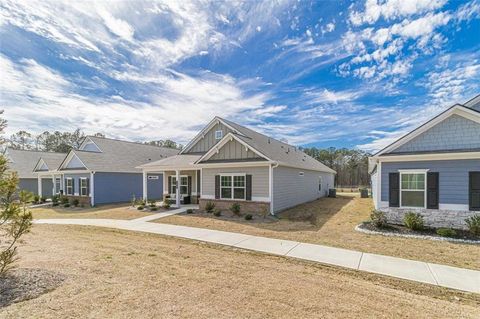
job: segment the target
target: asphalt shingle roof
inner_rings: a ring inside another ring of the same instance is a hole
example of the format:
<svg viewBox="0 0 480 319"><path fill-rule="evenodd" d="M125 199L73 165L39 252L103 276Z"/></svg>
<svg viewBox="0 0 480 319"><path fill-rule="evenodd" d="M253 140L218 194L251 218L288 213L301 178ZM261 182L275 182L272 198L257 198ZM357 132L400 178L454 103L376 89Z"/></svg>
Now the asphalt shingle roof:
<svg viewBox="0 0 480 319"><path fill-rule="evenodd" d="M179 150L143 144L138 143L98 137L88 136L99 148L103 152L95 152L75 150L73 151L86 166L90 170L98 172L141 172L141 169L137 168L139 165L155 161L178 154Z"/></svg>
<svg viewBox="0 0 480 319"><path fill-rule="evenodd" d="M49 169L52 170L56 169L67 155L64 153L44 152L40 151L22 150L16 150L9 148L7 150L7 155L10 160L9 163L9 170L16 171L20 178L36 178L37 176L33 172L34 169L40 158L44 160Z"/></svg>

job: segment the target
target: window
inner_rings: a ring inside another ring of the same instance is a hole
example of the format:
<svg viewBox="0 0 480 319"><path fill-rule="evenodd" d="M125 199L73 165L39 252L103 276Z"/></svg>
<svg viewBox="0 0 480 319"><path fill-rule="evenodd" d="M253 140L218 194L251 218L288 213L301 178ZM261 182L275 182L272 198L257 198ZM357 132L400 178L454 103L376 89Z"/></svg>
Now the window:
<svg viewBox="0 0 480 319"><path fill-rule="evenodd" d="M413 207L425 208L426 189L425 185L426 177L426 172L419 173L407 172L401 172L400 189L400 207Z"/></svg>
<svg viewBox="0 0 480 319"><path fill-rule="evenodd" d="M299 172L299 176L303 177L304 176L304 172Z"/></svg>
<svg viewBox="0 0 480 319"><path fill-rule="evenodd" d="M56 178L55 181L55 189L57 194L61 192L61 180L60 178Z"/></svg>
<svg viewBox="0 0 480 319"><path fill-rule="evenodd" d="M215 131L215 139L218 140L222 138L223 136L223 132L222 130L219 130Z"/></svg>
<svg viewBox="0 0 480 319"><path fill-rule="evenodd" d="M88 196L88 187L87 178L81 178L80 181L80 196Z"/></svg>
<svg viewBox="0 0 480 319"><path fill-rule="evenodd" d="M220 184L220 199L238 199L245 200L246 191L245 188L245 175L221 175Z"/></svg>
<svg viewBox="0 0 480 319"><path fill-rule="evenodd" d="M322 177L319 177L318 184L318 191L321 192L322 188Z"/></svg>
<svg viewBox="0 0 480 319"><path fill-rule="evenodd" d="M66 194L69 195L73 195L73 179L71 178L67 178L66 181Z"/></svg>
<svg viewBox="0 0 480 319"><path fill-rule="evenodd" d="M180 176L180 186L179 184L180 190L180 194L182 195L186 195L189 193L188 186L188 176ZM176 189L177 185L176 180L176 176L170 176L171 180L170 187L170 194L176 194Z"/></svg>

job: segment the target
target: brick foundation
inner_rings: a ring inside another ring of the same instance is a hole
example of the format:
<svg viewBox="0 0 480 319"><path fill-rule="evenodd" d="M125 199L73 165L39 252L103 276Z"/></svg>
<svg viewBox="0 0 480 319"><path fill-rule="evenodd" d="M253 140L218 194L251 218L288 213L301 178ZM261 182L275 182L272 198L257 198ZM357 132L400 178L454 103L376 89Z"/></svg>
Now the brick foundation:
<svg viewBox="0 0 480 319"><path fill-rule="evenodd" d="M465 220L466 219L480 212L470 211L439 210L427 209L413 209L391 208L385 208L381 210L384 211L389 222L395 224L403 225L403 219L406 213L411 212L419 213L423 217L425 226L438 228L442 227L460 229L468 229Z"/></svg>
<svg viewBox="0 0 480 319"><path fill-rule="evenodd" d="M211 201L215 203L215 208L222 210L229 210L231 205L236 202L240 204L241 208L241 214L263 214L265 210L270 213L270 203L266 202L248 201L241 201L209 199L199 199L199 205L201 210L204 210L206 203Z"/></svg>

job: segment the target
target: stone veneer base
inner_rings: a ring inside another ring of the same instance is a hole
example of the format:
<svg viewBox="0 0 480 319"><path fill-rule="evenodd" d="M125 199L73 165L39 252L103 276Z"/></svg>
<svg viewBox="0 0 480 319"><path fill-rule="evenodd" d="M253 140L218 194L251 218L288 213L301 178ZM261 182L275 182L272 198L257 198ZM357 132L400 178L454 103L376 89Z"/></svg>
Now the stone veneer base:
<svg viewBox="0 0 480 319"><path fill-rule="evenodd" d="M204 210L207 202L215 202L215 209L225 210L229 210L233 203L239 203L241 207L241 213L244 214L250 213L257 214L263 214L265 210L268 212L270 211L270 202L244 201L225 200L211 199L199 199L199 206L201 210Z"/></svg>

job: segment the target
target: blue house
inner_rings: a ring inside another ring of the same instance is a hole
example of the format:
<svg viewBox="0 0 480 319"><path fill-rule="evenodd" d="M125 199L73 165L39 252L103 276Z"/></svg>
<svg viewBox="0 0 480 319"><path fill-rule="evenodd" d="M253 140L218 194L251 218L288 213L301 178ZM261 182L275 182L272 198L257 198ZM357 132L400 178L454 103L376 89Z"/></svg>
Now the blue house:
<svg viewBox="0 0 480 319"><path fill-rule="evenodd" d="M47 179L54 180L53 193L65 195L70 198L77 198L81 204L92 205L122 202L129 202L133 197L142 198L143 184L143 172L136 167L147 162L160 160L177 154L179 150L125 141L92 136L87 136L78 149L69 151L57 167L48 167L44 165L45 160L40 158L34 170L37 175L38 180ZM147 179L150 199L163 199L163 176L159 174L148 174Z"/></svg>
<svg viewBox="0 0 480 319"><path fill-rule="evenodd" d="M466 218L479 213L480 209L480 94L463 105L459 104L454 105L445 111L383 149L370 158L370 163L373 195L375 208L385 212L391 223L402 223L405 212L414 211L420 213L424 218L426 226L464 228Z"/></svg>

